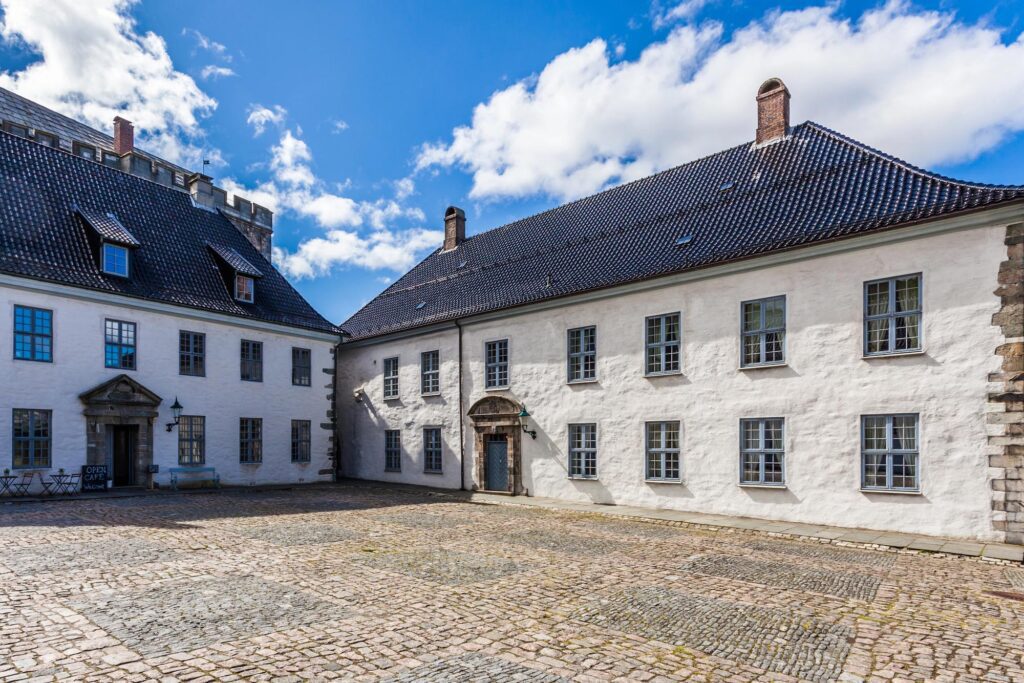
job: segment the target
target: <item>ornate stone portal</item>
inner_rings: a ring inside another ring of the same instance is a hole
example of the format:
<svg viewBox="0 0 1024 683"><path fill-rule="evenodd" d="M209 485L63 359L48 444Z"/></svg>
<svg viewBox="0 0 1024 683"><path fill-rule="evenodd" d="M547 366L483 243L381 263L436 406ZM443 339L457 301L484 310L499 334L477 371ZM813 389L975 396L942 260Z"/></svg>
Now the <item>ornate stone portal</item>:
<svg viewBox="0 0 1024 683"><path fill-rule="evenodd" d="M108 479L114 478L111 462L115 428L129 428L120 432L123 438L130 439L129 448L132 460L130 484L150 486L153 477L149 470L153 462L153 424L158 415L158 408L163 399L126 375L122 374L78 396L85 406L83 413L86 417L87 441L87 465L108 465Z"/></svg>
<svg viewBox="0 0 1024 683"><path fill-rule="evenodd" d="M487 442L496 440L507 442L507 492L517 496L523 494L521 467L521 438L522 430L519 415L522 408L517 402L501 396L486 396L472 405L467 413L475 428L475 447L474 454L475 472L473 486L474 490L486 490L488 478L487 465Z"/></svg>

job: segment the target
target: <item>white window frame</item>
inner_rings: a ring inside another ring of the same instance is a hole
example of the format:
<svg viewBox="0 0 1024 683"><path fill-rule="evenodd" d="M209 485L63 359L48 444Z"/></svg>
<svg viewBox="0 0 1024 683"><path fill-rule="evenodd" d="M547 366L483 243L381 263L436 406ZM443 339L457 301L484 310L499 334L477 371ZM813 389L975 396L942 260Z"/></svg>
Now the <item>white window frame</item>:
<svg viewBox="0 0 1024 683"><path fill-rule="evenodd" d="M594 480L598 479L598 436L596 423L570 423L567 431L568 441L568 474L570 479L579 479ZM590 439L588 443L587 437L589 432ZM576 439L578 434L582 439Z"/></svg>
<svg viewBox="0 0 1024 683"><path fill-rule="evenodd" d="M438 349L429 351L421 352L420 356L421 376L421 395L426 396L440 395L440 353ZM433 367L428 368L427 362L428 358L433 358Z"/></svg>
<svg viewBox="0 0 1024 683"><path fill-rule="evenodd" d="M566 349L567 355L566 366L568 383L580 383L593 382L597 380L597 334L595 325L591 325L568 329L566 336ZM592 335L593 350L586 350L586 336L588 332ZM573 334L579 334L579 351L573 351ZM579 376L574 376L573 361L578 361ZM591 359L591 373L587 376L586 367L587 359Z"/></svg>
<svg viewBox="0 0 1024 683"><path fill-rule="evenodd" d="M255 281L253 277L238 273L236 273L234 280L234 296L235 300L246 303L254 303ZM241 282L243 286L240 288L239 286Z"/></svg>
<svg viewBox="0 0 1024 683"><path fill-rule="evenodd" d="M644 355L643 359L645 376L651 377L682 374L682 340L683 336L681 311L646 316L643 327ZM677 317L678 339L674 341L666 341L668 318L673 316ZM659 320L659 340L655 342L650 342L648 332L650 323L655 320ZM667 350L673 345L676 349L676 367L672 369L666 369ZM652 349L658 349L660 370L651 370L650 354Z"/></svg>
<svg viewBox="0 0 1024 683"><path fill-rule="evenodd" d="M786 331L788 320L788 303L786 294L744 301L740 305L740 368L751 368L780 366L787 364L787 336ZM781 327L770 327L766 325L766 305L781 300L783 317ZM765 360L767 353L767 337L771 334L781 334L781 350L782 358L778 360ZM759 305L759 322L757 328L746 330L746 311L747 305ZM758 356L759 360L748 362L746 358L746 342L748 338L756 338L758 342Z"/></svg>
<svg viewBox="0 0 1024 683"><path fill-rule="evenodd" d="M924 328L923 321L924 285L922 272L875 279L863 283L863 353L865 357L877 357L921 353L924 347ZM897 298L896 293L896 286L899 281L917 278L918 308L905 311L896 311ZM896 321L900 318L908 318L914 316L917 320L917 346L904 349L896 349L897 337ZM888 287L888 311L880 314L869 314L869 287L885 283ZM878 351L870 351L869 323L882 320L888 321L886 345L886 349Z"/></svg>
<svg viewBox="0 0 1024 683"><path fill-rule="evenodd" d="M862 415L860 420L861 458L861 490L866 492L916 494L921 493L921 436L920 415L916 413L895 413L891 414L880 414ZM914 485L909 487L904 486L898 487L893 485L893 472L894 456L914 456ZM893 428L896 418L901 419L913 419L915 448L894 448ZM866 431L869 420L883 420L886 440L885 449L867 449ZM874 456L882 456L886 482L884 486L868 486L867 481L867 459L869 455Z"/></svg>
<svg viewBox="0 0 1024 683"><path fill-rule="evenodd" d="M383 358L383 398L386 400L391 400L399 398L400 393L399 384L399 356Z"/></svg>
<svg viewBox="0 0 1024 683"><path fill-rule="evenodd" d="M654 420L645 422L643 426L644 460L643 464L645 481L653 483L682 483L682 443L683 437L682 422L678 420ZM675 448L664 447L652 448L650 444L650 426L655 425L660 425L659 432L662 444L667 443L668 425L676 425L677 444ZM652 451L660 454L658 476L651 476L650 462ZM669 469L668 464L669 458L674 453L676 457L676 477L665 476Z"/></svg>
<svg viewBox="0 0 1024 683"><path fill-rule="evenodd" d="M744 418L740 420L739 448L740 452L739 463L739 486L786 488L785 421L783 417L768 417L766 418ZM766 481L766 460L768 456L778 456L781 468L781 481ZM757 456L759 461L757 481L744 479L745 465L746 456ZM780 432L778 448L766 448L766 433L769 426L773 426L777 421ZM745 440L745 432L748 425L757 427L757 443L753 446L747 446Z"/></svg>
<svg viewBox="0 0 1024 683"><path fill-rule="evenodd" d="M129 279L131 267L130 261L131 257L130 251L127 247L109 242L104 241L101 245L101 249L102 271L106 274ZM114 260L108 259L108 248L115 254L123 254L124 260L124 267L123 272L115 268L119 260L114 257L110 257Z"/></svg>
<svg viewBox="0 0 1024 683"><path fill-rule="evenodd" d="M443 474L443 437L441 428L436 426L424 427L422 431L424 462L424 473L429 474ZM428 432L437 434L436 450L428 439ZM434 456L436 452L436 467L432 467Z"/></svg>
<svg viewBox="0 0 1024 683"><path fill-rule="evenodd" d="M384 431L385 444L384 449L385 460L384 467L384 472L401 472L401 430L393 429L388 429ZM392 436L395 440L394 444L391 442Z"/></svg>
<svg viewBox="0 0 1024 683"><path fill-rule="evenodd" d="M508 389L510 385L510 343L508 338L485 341L484 350L485 389L490 390L499 390ZM499 360L490 361L490 349L493 344L497 350L502 344L504 345L505 357L504 361L500 361L500 353L495 356ZM504 383L498 382L502 369L504 372ZM491 375L492 367L495 372L495 380L492 384Z"/></svg>

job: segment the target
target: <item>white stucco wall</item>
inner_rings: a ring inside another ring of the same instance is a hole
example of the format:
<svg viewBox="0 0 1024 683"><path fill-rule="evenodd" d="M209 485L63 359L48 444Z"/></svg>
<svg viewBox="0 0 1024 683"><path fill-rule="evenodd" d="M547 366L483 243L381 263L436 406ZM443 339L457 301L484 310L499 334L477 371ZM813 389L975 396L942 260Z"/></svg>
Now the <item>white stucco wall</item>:
<svg viewBox="0 0 1024 683"><path fill-rule="evenodd" d="M331 479L317 471L331 468L329 431L319 426L326 421L330 378L322 369L332 367L331 342L286 332L251 329L205 319L184 309L179 315L127 307L113 303L98 303L0 285L0 386L0 467L11 467L12 412L14 408L52 409L52 471L77 472L86 461L86 426L79 394L124 373L161 397L158 422L154 427L154 463L161 468L154 480L165 485L169 480L168 469L178 465L178 430L167 432L163 424L173 421L170 406L177 396L186 414L206 416L206 465L215 467L223 483L239 485L310 482ZM13 311L16 304L53 310L53 363L13 360ZM108 317L137 324L137 371L104 368L104 322ZM206 333L206 377L180 376L178 369L179 330ZM258 465L239 464L239 417L263 418L263 463ZM264 382L240 381L240 339L263 341ZM294 418L311 421L311 463L291 463L291 422ZM312 376L309 388L291 385L292 346L311 348Z"/></svg>
<svg viewBox="0 0 1024 683"><path fill-rule="evenodd" d="M999 540L991 525L991 500L985 424L987 374L999 369L994 350L1001 337L990 321L1000 302L993 294L999 262L1005 257L1003 225L931 236L520 315L464 325L463 411L483 395L483 342L497 338L510 339L511 385L503 394L528 406L538 439L523 438L523 484L531 495L959 537ZM340 419L345 435L343 455L353 476L382 479L384 425L402 425L403 437L418 430L423 420L458 425L454 367L443 374L445 403L429 410L411 397L413 352L439 346L442 342L415 337L341 352ZM923 273L923 354L865 359L862 355L863 282L917 272ZM860 491L860 417L866 413L920 413L921 495ZM783 367L739 370L739 314L741 301L783 294L787 297L787 364ZM739 419L747 417L785 417L786 488L778 490L738 486ZM645 316L680 311L683 317L682 374L648 379L643 373L643 333ZM644 422L664 419L681 421L683 484L651 483L644 481ZM597 325L598 382L572 386L565 382L565 330L583 325ZM567 425L576 422L598 423L598 481L580 481L567 478ZM369 396L381 389L380 359L397 354L403 358L402 397L415 405L389 405L369 418L365 407L346 400L356 386L366 386ZM465 420L466 484L472 484L473 429ZM459 485L455 477L433 482L412 471L387 478L414 483ZM457 340L455 329L434 335L450 348Z"/></svg>

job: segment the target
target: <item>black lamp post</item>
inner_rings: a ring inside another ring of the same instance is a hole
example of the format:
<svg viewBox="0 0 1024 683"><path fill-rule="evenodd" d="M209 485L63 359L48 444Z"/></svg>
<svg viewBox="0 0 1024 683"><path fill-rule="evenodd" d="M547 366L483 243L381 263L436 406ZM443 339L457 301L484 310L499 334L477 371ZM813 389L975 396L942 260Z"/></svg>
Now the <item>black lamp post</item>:
<svg viewBox="0 0 1024 683"><path fill-rule="evenodd" d="M175 397L175 401L171 406L172 413L175 421L166 424L166 428L167 432L171 432L174 427L179 425L181 415L183 408L179 402L177 397Z"/></svg>
<svg viewBox="0 0 1024 683"><path fill-rule="evenodd" d="M523 432L529 434L534 441L537 437L537 431L528 429L527 420L531 416L524 405L521 411L518 415Z"/></svg>

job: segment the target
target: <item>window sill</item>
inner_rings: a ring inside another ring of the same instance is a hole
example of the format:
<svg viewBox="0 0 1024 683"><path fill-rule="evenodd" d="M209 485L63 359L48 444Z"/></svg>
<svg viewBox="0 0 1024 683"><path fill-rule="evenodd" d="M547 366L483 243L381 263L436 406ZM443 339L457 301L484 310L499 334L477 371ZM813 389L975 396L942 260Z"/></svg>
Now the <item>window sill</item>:
<svg viewBox="0 0 1024 683"><path fill-rule="evenodd" d="M643 377L650 378L669 377L678 376L682 376L683 372L680 370L676 371L663 372L649 373L645 373Z"/></svg>
<svg viewBox="0 0 1024 683"><path fill-rule="evenodd" d="M890 352L873 354L862 354L862 360L883 359L912 356L918 356L925 355L925 350L921 349L922 350Z"/></svg>
<svg viewBox="0 0 1024 683"><path fill-rule="evenodd" d="M568 478L569 480L578 481L599 481L599 477L595 476L569 475Z"/></svg>
<svg viewBox="0 0 1024 683"><path fill-rule="evenodd" d="M509 385L504 386L489 387L485 388L485 392L498 392L511 390Z"/></svg>
<svg viewBox="0 0 1024 683"><path fill-rule="evenodd" d="M385 468L384 472L387 473L401 473L401 469L391 469Z"/></svg>
<svg viewBox="0 0 1024 683"><path fill-rule="evenodd" d="M40 363L49 364L53 364L52 360L29 358L24 358L14 357L14 361L22 361Z"/></svg>
<svg viewBox="0 0 1024 683"><path fill-rule="evenodd" d="M311 464L311 460L291 460L292 464L299 465L307 465Z"/></svg>
<svg viewBox="0 0 1024 683"><path fill-rule="evenodd" d="M311 387L311 384L306 383L306 384L297 383L293 382L292 386L298 387L309 388Z"/></svg>
<svg viewBox="0 0 1024 683"><path fill-rule="evenodd" d="M250 379L240 378L240 381L251 383L261 383L264 381L261 379Z"/></svg>
<svg viewBox="0 0 1024 683"><path fill-rule="evenodd" d="M110 370L114 370L120 372L129 371L133 372L137 371L137 368L124 368L105 366L105 369Z"/></svg>
<svg viewBox="0 0 1024 683"><path fill-rule="evenodd" d="M12 472L18 471L19 472L24 472L46 470L53 470L52 466L27 466L23 467L12 467L10 468Z"/></svg>
<svg viewBox="0 0 1024 683"><path fill-rule="evenodd" d="M665 484L680 485L684 483L682 479L644 479L645 483L650 484Z"/></svg>
<svg viewBox="0 0 1024 683"><path fill-rule="evenodd" d="M906 490L884 489L879 489L865 488L861 487L860 492L867 494L882 494L891 495L914 496L921 496L924 494L919 490Z"/></svg>
<svg viewBox="0 0 1024 683"><path fill-rule="evenodd" d="M400 400L400 396L395 395L397 396L387 396L383 397L384 402L385 401L396 401Z"/></svg>
<svg viewBox="0 0 1024 683"><path fill-rule="evenodd" d="M424 474L433 475L443 475L443 471L439 470L424 470Z"/></svg>
<svg viewBox="0 0 1024 683"><path fill-rule="evenodd" d="M595 376L595 378L572 380L567 380L566 384L570 385L591 384L595 384L599 381Z"/></svg>
<svg viewBox="0 0 1024 683"><path fill-rule="evenodd" d="M745 483L739 483L738 486L742 488L770 489L779 490L785 490L788 488L786 484L767 484Z"/></svg>
<svg viewBox="0 0 1024 683"><path fill-rule="evenodd" d="M442 395L440 391L437 391L433 392L421 392L420 396L425 398L434 397L438 397Z"/></svg>
<svg viewBox="0 0 1024 683"><path fill-rule="evenodd" d="M775 368L786 367L788 366L788 362L782 361L784 362L770 363L764 363L744 365L739 366L738 369L741 371L758 370Z"/></svg>
<svg viewBox="0 0 1024 683"><path fill-rule="evenodd" d="M241 465L252 466L259 466L263 463L261 461L259 462L245 462L244 461L240 462Z"/></svg>

